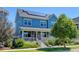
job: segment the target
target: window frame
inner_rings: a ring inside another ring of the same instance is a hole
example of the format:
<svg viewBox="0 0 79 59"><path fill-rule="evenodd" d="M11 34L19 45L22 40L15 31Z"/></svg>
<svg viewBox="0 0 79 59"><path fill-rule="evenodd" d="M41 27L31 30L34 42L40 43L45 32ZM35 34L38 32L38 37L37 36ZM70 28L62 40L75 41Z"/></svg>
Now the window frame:
<svg viewBox="0 0 79 59"><path fill-rule="evenodd" d="M24 18L23 24L27 26L33 26L32 25L32 19L30 19ZM29 21L31 24L29 25ZM27 22L27 24L24 23Z"/></svg>
<svg viewBox="0 0 79 59"><path fill-rule="evenodd" d="M46 27L47 25L47 21L40 21L40 25L41 27ZM44 25L42 26L41 25L42 23Z"/></svg>

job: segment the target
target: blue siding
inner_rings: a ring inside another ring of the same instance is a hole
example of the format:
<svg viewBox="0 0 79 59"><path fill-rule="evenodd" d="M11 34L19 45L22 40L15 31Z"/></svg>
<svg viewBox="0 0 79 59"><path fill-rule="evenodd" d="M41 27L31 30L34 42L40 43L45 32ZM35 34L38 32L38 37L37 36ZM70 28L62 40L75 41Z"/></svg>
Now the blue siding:
<svg viewBox="0 0 79 59"><path fill-rule="evenodd" d="M39 28L51 28L55 22L56 22L57 18L55 15L51 15L49 19L47 20L34 19L31 19L32 23L32 26L28 26L25 24L24 23L24 18L19 16L17 13L15 22L16 24L16 33L17 37L19 34L19 38L20 36L21 38L20 27L28 27ZM41 22L42 21L46 21L47 25L48 26L45 26L41 27L40 21ZM29 18L26 18L26 22L27 20Z"/></svg>
<svg viewBox="0 0 79 59"><path fill-rule="evenodd" d="M40 26L40 22L42 21L46 21L47 23L47 20L43 20L35 19L31 19L32 23L32 26L27 26L29 25L24 24L24 20L25 22L24 18L21 17L18 22L17 22L19 26L25 27L29 27L38 28L47 28L47 26L42 26L44 27ZM29 18L26 18L26 22L27 20Z"/></svg>
<svg viewBox="0 0 79 59"><path fill-rule="evenodd" d="M48 21L48 28L51 28L55 23L57 19L57 18L54 14L52 15L51 15Z"/></svg>
<svg viewBox="0 0 79 59"><path fill-rule="evenodd" d="M22 26L22 21L23 21L19 15L17 13L15 22L16 26L15 24L16 28L15 27L16 31L16 35L18 36L20 33L19 34L20 30L20 26Z"/></svg>
<svg viewBox="0 0 79 59"><path fill-rule="evenodd" d="M47 22L46 20L41 20L36 19L32 20L32 27L37 28L47 28L47 26L44 26L42 27L40 22L42 21L46 21Z"/></svg>

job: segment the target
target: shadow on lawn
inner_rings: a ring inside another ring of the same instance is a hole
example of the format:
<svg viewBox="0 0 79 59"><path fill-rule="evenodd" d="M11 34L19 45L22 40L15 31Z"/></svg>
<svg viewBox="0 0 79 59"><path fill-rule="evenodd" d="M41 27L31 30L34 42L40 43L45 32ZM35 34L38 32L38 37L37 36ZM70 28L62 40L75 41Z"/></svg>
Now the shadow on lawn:
<svg viewBox="0 0 79 59"><path fill-rule="evenodd" d="M57 48L59 47L55 48L44 48L36 49L40 51L51 52L61 52L66 51L70 51L70 48L65 48L61 47Z"/></svg>

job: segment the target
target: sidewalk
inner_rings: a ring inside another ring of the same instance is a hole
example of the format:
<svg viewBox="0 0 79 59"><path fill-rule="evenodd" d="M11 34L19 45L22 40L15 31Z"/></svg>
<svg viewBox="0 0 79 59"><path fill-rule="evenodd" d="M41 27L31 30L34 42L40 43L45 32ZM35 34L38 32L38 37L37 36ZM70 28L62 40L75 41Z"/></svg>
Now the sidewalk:
<svg viewBox="0 0 79 59"><path fill-rule="evenodd" d="M30 48L18 49L14 49L2 50L0 50L5 52L6 51L10 51L21 50L32 50L41 49L41 47L37 48ZM79 53L79 48L74 48L77 46L79 47L79 45L73 45L71 46L65 46L71 48L71 51L78 51ZM49 47L45 47L48 48L55 48L64 47L62 46L53 46Z"/></svg>

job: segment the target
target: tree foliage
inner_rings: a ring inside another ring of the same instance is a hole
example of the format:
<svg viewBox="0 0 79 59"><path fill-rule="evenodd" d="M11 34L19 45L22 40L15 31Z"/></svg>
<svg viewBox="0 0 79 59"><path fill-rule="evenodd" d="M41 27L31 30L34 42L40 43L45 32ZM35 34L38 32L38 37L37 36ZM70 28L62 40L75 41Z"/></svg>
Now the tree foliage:
<svg viewBox="0 0 79 59"><path fill-rule="evenodd" d="M69 18L64 14L61 14L58 18L58 19L51 31L51 34L55 37L60 38L61 42L64 43L68 40L65 38L67 38L71 39L76 37L77 35L77 27L75 23Z"/></svg>
<svg viewBox="0 0 79 59"><path fill-rule="evenodd" d="M11 22L10 24L5 16L4 18L0 18L0 42L4 43L4 45L9 46L6 44L10 44L6 42L10 41L8 42L10 42L11 37L12 38L13 29L12 28Z"/></svg>
<svg viewBox="0 0 79 59"><path fill-rule="evenodd" d="M20 38L13 40L13 43L12 48L18 48L23 47L24 43L25 40Z"/></svg>

